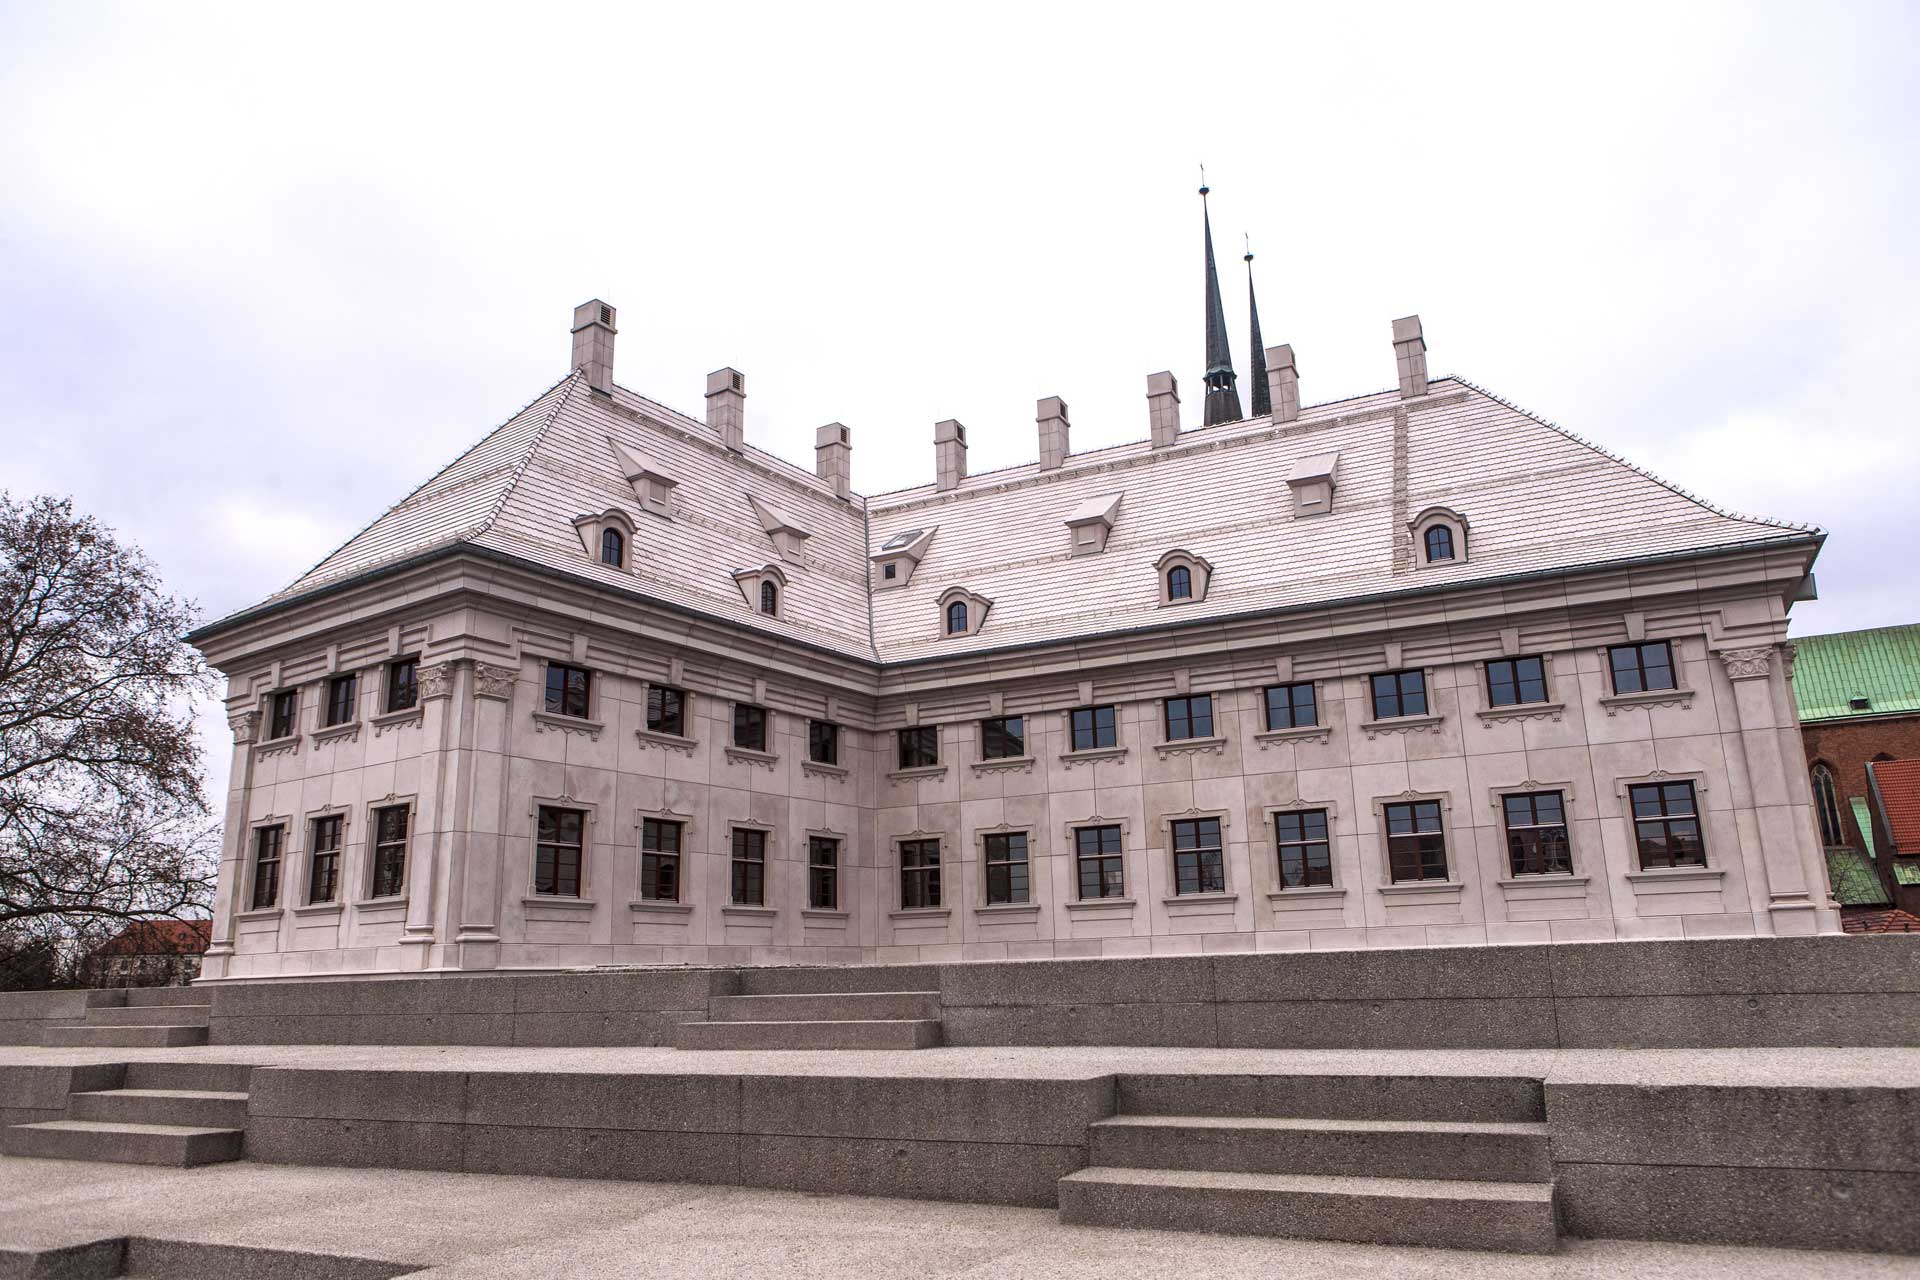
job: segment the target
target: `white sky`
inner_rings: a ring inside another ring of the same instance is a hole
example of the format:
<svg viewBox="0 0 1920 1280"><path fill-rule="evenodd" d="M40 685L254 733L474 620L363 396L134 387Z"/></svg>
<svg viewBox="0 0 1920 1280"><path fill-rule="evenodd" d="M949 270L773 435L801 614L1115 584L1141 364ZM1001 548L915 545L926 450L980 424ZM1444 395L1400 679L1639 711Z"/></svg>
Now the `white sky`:
<svg viewBox="0 0 1920 1280"><path fill-rule="evenodd" d="M1817 567L1822 601L1795 608L1796 635L1913 620L1919 466L1920 5L955 5L169 5L0 0L0 487L68 494L148 549L177 588L218 616L277 589L566 371L571 306L597 295L621 308L617 380L699 417L706 372L730 364L748 374L748 438L806 465L820 423L853 428L855 488L871 493L931 479L933 422L965 421L976 472L1035 457L1034 400L1057 393L1070 403L1076 449L1145 436L1144 376L1171 367L1197 424L1202 350L1197 162L1207 163L1237 367L1248 372L1240 232L1252 234L1267 343L1293 342L1308 403L1391 384L1390 319L1422 314L1434 373L1459 373L1725 506L1822 525L1832 535ZM226 732L218 725L211 764L224 776Z"/></svg>

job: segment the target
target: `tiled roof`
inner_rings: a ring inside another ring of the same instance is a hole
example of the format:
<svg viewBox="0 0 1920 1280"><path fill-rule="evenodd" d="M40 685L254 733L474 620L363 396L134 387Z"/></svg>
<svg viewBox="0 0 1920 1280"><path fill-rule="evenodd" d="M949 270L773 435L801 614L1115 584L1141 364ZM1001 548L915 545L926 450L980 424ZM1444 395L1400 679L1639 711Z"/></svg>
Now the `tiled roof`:
<svg viewBox="0 0 1920 1280"><path fill-rule="evenodd" d="M1799 638L1794 640L1793 688L1801 721L1920 712L1920 623ZM1867 706L1858 709L1850 705L1853 698L1866 698Z"/></svg>
<svg viewBox="0 0 1920 1280"><path fill-rule="evenodd" d="M1893 841L1893 854L1909 856L1920 855L1920 760L1870 761L1867 766L1871 782Z"/></svg>
<svg viewBox="0 0 1920 1280"><path fill-rule="evenodd" d="M1898 909L1842 909L1841 921L1843 932L1859 934L1902 933L1920 933L1920 917Z"/></svg>
<svg viewBox="0 0 1920 1280"><path fill-rule="evenodd" d="M197 955L205 952L210 944L212 921L208 919L188 920L159 920L135 922L93 952L93 956L184 955Z"/></svg>

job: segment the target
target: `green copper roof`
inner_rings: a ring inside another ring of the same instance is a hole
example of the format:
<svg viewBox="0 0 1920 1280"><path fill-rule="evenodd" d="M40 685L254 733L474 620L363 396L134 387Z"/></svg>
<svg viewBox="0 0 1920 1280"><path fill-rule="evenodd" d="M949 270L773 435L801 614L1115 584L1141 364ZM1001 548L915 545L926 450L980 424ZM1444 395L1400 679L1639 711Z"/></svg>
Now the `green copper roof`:
<svg viewBox="0 0 1920 1280"><path fill-rule="evenodd" d="M1877 858L1870 811L1866 797L1849 797L1848 801L1865 845L1865 850L1869 858Z"/></svg>
<svg viewBox="0 0 1920 1280"><path fill-rule="evenodd" d="M1844 906L1887 905L1889 898L1883 883L1866 856L1854 849L1835 847L1826 850L1830 886L1834 899Z"/></svg>
<svg viewBox="0 0 1920 1280"><path fill-rule="evenodd" d="M1795 639L1793 687L1801 721L1807 721L1920 711L1920 625L1904 625ZM1851 700L1864 696L1867 706L1855 709Z"/></svg>

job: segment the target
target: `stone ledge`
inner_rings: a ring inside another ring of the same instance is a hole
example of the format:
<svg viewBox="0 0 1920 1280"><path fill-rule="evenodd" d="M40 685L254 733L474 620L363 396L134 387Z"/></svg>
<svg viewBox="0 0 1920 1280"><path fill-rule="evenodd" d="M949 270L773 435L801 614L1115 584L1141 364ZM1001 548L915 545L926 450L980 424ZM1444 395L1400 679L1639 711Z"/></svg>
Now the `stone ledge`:
<svg viewBox="0 0 1920 1280"><path fill-rule="evenodd" d="M1671 706L1684 709L1690 706L1695 694L1693 689L1674 689L1670 690L1641 691L1637 693L1605 695L1598 700L1609 716L1615 716L1620 710L1646 707Z"/></svg>
<svg viewBox="0 0 1920 1280"><path fill-rule="evenodd" d="M1386 719L1361 721L1360 727L1370 739L1386 734L1401 733L1439 733L1446 716L1438 714L1417 715Z"/></svg>
<svg viewBox="0 0 1920 1280"><path fill-rule="evenodd" d="M1060 753L1057 758L1062 766L1069 769L1079 765L1124 759L1130 749L1124 746L1115 746Z"/></svg>
<svg viewBox="0 0 1920 1280"><path fill-rule="evenodd" d="M1535 720L1558 722L1562 720L1565 710L1565 703L1556 701L1552 702L1512 704L1475 710L1475 715L1486 724Z"/></svg>
<svg viewBox="0 0 1920 1280"><path fill-rule="evenodd" d="M636 739L642 747L651 747L679 752L691 757L696 753L699 743L697 739L642 728L635 730Z"/></svg>
<svg viewBox="0 0 1920 1280"><path fill-rule="evenodd" d="M1254 740L1263 750L1286 743L1312 741L1326 742L1331 740L1332 725L1299 726L1261 731L1253 735Z"/></svg>
<svg viewBox="0 0 1920 1280"><path fill-rule="evenodd" d="M948 771L948 766L944 764L921 766L888 771L885 776L892 781L913 781L943 777Z"/></svg>
<svg viewBox="0 0 1920 1280"><path fill-rule="evenodd" d="M584 736L597 741L604 729L603 722L539 710L535 710L530 713L538 732L558 732L570 735Z"/></svg>

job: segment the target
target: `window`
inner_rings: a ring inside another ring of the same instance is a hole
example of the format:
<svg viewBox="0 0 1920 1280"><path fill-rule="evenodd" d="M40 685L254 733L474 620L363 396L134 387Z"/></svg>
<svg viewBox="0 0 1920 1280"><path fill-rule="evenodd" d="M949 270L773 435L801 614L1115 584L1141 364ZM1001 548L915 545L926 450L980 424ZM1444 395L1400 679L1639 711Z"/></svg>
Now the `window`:
<svg viewBox="0 0 1920 1280"><path fill-rule="evenodd" d="M551 662L547 667L544 706L547 713L586 719L590 706L591 673L585 669Z"/></svg>
<svg viewBox="0 0 1920 1280"><path fill-rule="evenodd" d="M1124 896L1124 869L1121 848L1121 828L1117 826L1077 828L1074 833L1080 899L1119 898Z"/></svg>
<svg viewBox="0 0 1920 1280"><path fill-rule="evenodd" d="M642 860L640 893L643 900L669 902L679 901L682 836L682 823L645 817L642 822Z"/></svg>
<svg viewBox="0 0 1920 1280"><path fill-rule="evenodd" d="M815 720L809 721L808 734L809 759L816 763L832 765L837 764L840 727L832 722Z"/></svg>
<svg viewBox="0 0 1920 1280"><path fill-rule="evenodd" d="M1117 746L1117 719L1115 706L1108 705L1079 708L1070 712L1071 750L1078 751L1111 748Z"/></svg>
<svg viewBox="0 0 1920 1280"><path fill-rule="evenodd" d="M986 873L986 901L988 905L1005 905L1026 903L1029 899L1029 866L1028 835L1023 832L989 834L983 837L983 850Z"/></svg>
<svg viewBox="0 0 1920 1280"><path fill-rule="evenodd" d="M902 770L937 766L939 762L937 726L916 726L898 730L898 767Z"/></svg>
<svg viewBox="0 0 1920 1280"><path fill-rule="evenodd" d="M256 829L254 879L251 903L253 910L269 909L277 905L286 827L279 825Z"/></svg>
<svg viewBox="0 0 1920 1280"><path fill-rule="evenodd" d="M1269 687L1265 691L1265 707L1266 729L1270 731L1292 728L1317 726L1317 709L1314 684L1308 682Z"/></svg>
<svg viewBox="0 0 1920 1280"><path fill-rule="evenodd" d="M397 896L403 891L410 817L409 807L402 805L375 809L373 823L375 839L372 861L371 898L383 898Z"/></svg>
<svg viewBox="0 0 1920 1280"><path fill-rule="evenodd" d="M1612 646L1608 652L1615 695L1677 688L1671 644L1666 641Z"/></svg>
<svg viewBox="0 0 1920 1280"><path fill-rule="evenodd" d="M277 691L272 697L269 734L271 739L280 739L292 736L297 731L298 689Z"/></svg>
<svg viewBox="0 0 1920 1280"><path fill-rule="evenodd" d="M332 902L337 897L339 865L344 820L342 815L330 815L313 820L311 828L312 838L309 871L308 903L313 904Z"/></svg>
<svg viewBox="0 0 1920 1280"><path fill-rule="evenodd" d="M1515 876L1545 874L1570 874L1572 870L1570 848L1562 793L1552 792L1507 795L1502 798L1506 824L1511 874Z"/></svg>
<svg viewBox="0 0 1920 1280"><path fill-rule="evenodd" d="M889 561L884 564L882 568L882 575L884 580L893 580L897 578L898 567L897 562Z"/></svg>
<svg viewBox="0 0 1920 1280"><path fill-rule="evenodd" d="M1172 823L1175 895L1225 892L1221 823L1218 818L1180 819Z"/></svg>
<svg viewBox="0 0 1920 1280"><path fill-rule="evenodd" d="M1448 870L1441 807L1437 800L1385 805L1390 878L1394 882L1447 879Z"/></svg>
<svg viewBox="0 0 1920 1280"><path fill-rule="evenodd" d="M767 751L767 712L765 708L748 704L735 703L733 717L733 745L738 748L756 751Z"/></svg>
<svg viewBox="0 0 1920 1280"><path fill-rule="evenodd" d="M585 815L583 811L541 806L537 810L537 836L534 890L539 895L579 898L583 856Z"/></svg>
<svg viewBox="0 0 1920 1280"><path fill-rule="evenodd" d="M1435 525L1428 528L1424 536L1426 557L1429 562L1449 561L1455 559L1453 532L1447 525Z"/></svg>
<svg viewBox="0 0 1920 1280"><path fill-rule="evenodd" d="M1522 657L1488 661L1486 671L1490 707L1497 707L1546 702L1547 694L1543 659L1538 657Z"/></svg>
<svg viewBox="0 0 1920 1280"><path fill-rule="evenodd" d="M734 904L759 906L764 905L764 885L766 832L759 830L736 828L732 831L731 900Z"/></svg>
<svg viewBox="0 0 1920 1280"><path fill-rule="evenodd" d="M968 629L968 611L966 601L954 601L947 606L945 615L946 619L946 630L949 635L965 635Z"/></svg>
<svg viewBox="0 0 1920 1280"><path fill-rule="evenodd" d="M335 677L329 681L326 711L326 728L350 723L354 720L357 689L357 677L354 673Z"/></svg>
<svg viewBox="0 0 1920 1280"><path fill-rule="evenodd" d="M1847 842L1838 804L1832 772L1825 762L1815 764L1811 772L1812 793L1823 844L1830 847L1845 846Z"/></svg>
<svg viewBox="0 0 1920 1280"><path fill-rule="evenodd" d="M1168 698L1165 704L1166 739L1170 741L1214 736L1211 694Z"/></svg>
<svg viewBox="0 0 1920 1280"><path fill-rule="evenodd" d="M1023 716L991 718L981 722L981 742L983 759L1016 759L1026 756L1026 737Z"/></svg>
<svg viewBox="0 0 1920 1280"><path fill-rule="evenodd" d="M778 613L778 589L772 581L762 581L759 592L759 611L763 614L771 616Z"/></svg>
<svg viewBox="0 0 1920 1280"><path fill-rule="evenodd" d="M1186 565L1176 565L1167 571L1167 596L1170 601L1192 599L1192 572Z"/></svg>
<svg viewBox="0 0 1920 1280"><path fill-rule="evenodd" d="M941 904L940 861L939 840L910 840L899 843L901 878L901 905L903 909L938 908Z"/></svg>
<svg viewBox="0 0 1920 1280"><path fill-rule="evenodd" d="M1275 826L1279 864L1279 884L1285 889L1332 885L1328 815L1325 809L1275 814Z"/></svg>
<svg viewBox="0 0 1920 1280"><path fill-rule="evenodd" d="M1692 782L1683 781L1629 786L1629 796L1633 813L1640 866L1642 870L1707 865L1698 814L1695 788Z"/></svg>
<svg viewBox="0 0 1920 1280"><path fill-rule="evenodd" d="M838 909L838 854L840 842L834 838L814 836L809 838L808 899L810 909L831 911Z"/></svg>
<svg viewBox="0 0 1920 1280"><path fill-rule="evenodd" d="M617 529L609 527L603 530L601 535L600 556L602 563L618 568L624 565L625 540L623 534Z"/></svg>
<svg viewBox="0 0 1920 1280"><path fill-rule="evenodd" d="M686 736L686 694L679 689L663 686L649 686L647 694L646 727L650 732L682 737Z"/></svg>
<svg viewBox="0 0 1920 1280"><path fill-rule="evenodd" d="M1371 675L1371 686L1373 714L1376 720L1427 714L1428 709L1424 671L1402 671Z"/></svg>
<svg viewBox="0 0 1920 1280"><path fill-rule="evenodd" d="M418 657L406 657L391 662L388 666L386 689L386 711L395 712L413 709L418 703Z"/></svg>

